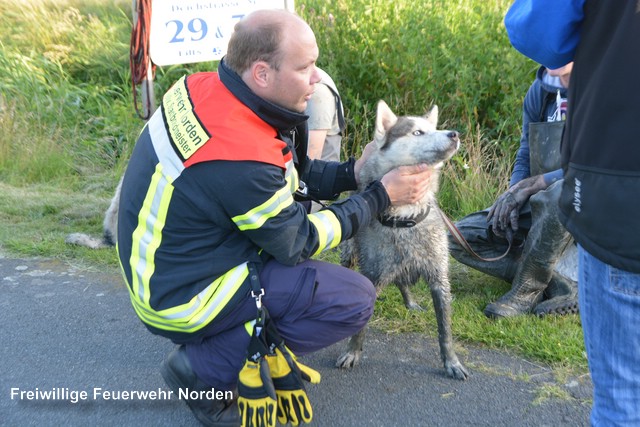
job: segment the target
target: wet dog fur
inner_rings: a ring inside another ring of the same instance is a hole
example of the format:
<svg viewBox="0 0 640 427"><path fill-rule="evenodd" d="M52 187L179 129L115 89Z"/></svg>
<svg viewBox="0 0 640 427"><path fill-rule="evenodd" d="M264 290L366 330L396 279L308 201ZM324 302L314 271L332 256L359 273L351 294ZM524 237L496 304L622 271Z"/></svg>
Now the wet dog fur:
<svg viewBox="0 0 640 427"><path fill-rule="evenodd" d="M426 164L433 167L430 190L421 202L409 205L390 207L383 217L392 222L393 218L406 221L416 220L415 226L407 228L385 226L376 218L368 226L360 229L353 239L342 243L341 264L350 268L357 264L361 273L372 281L378 292L387 285L394 283L400 290L406 306L411 309L421 309L412 297L409 288L422 277L429 285L437 322L441 358L448 376L465 381L469 374L454 352L451 325L451 294L448 276L449 256L445 225L440 216L436 195L438 189L440 168L459 148L459 136L457 132L448 130L437 130L438 110L436 105L423 117L405 116L397 117L384 101L380 101L377 108L376 129L374 138L375 150L360 170L360 190L396 167L406 165ZM349 369L357 364L363 349L366 328L349 339L348 350L337 359L336 366Z"/></svg>

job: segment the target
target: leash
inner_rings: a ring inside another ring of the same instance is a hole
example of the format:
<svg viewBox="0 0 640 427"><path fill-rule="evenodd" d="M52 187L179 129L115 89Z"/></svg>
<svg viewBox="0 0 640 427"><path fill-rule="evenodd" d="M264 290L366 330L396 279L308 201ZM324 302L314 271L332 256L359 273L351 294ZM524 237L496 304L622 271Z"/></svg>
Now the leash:
<svg viewBox="0 0 640 427"><path fill-rule="evenodd" d="M304 181L300 180L299 183L299 188L294 192L294 196L296 196L296 200L301 201L310 201L315 202L322 206L322 208L326 208L327 204L323 201L320 200L312 195L308 194L308 187Z"/></svg>
<svg viewBox="0 0 640 427"><path fill-rule="evenodd" d="M508 249L501 255L496 257L486 258L479 255L473 250L468 242L452 221L447 216L442 210L436 207L441 217L452 235L459 245L474 257L483 261L490 262L498 261L503 258L508 254L512 247L513 235L512 231L508 228L506 235L506 239L508 243Z"/></svg>
<svg viewBox="0 0 640 427"><path fill-rule="evenodd" d="M508 243L507 249L503 254L496 257L485 258L476 253L455 225L440 208L436 206L435 208L439 213L441 217L451 234L459 245L466 251L477 259L487 262L494 262L506 257L512 248L513 238L513 233L511 229L506 230L506 239ZM377 220L384 226L395 228L411 228L421 221L426 218L430 211L430 207L423 213L414 218L401 218L383 215L378 215ZM302 199L315 201L325 207L325 204L309 195L305 183L301 181L300 188L296 191L296 195Z"/></svg>

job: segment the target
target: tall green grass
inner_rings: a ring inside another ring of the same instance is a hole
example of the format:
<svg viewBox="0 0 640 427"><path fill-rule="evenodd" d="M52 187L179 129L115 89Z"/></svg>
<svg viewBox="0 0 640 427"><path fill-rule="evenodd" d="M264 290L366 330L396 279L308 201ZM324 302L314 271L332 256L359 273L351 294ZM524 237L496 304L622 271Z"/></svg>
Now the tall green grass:
<svg viewBox="0 0 640 427"><path fill-rule="evenodd" d="M130 26L123 9L110 2L91 1L87 2L43 1L10 2L4 0L0 3L1 23L5 29L0 47L0 154L0 177L3 181L17 184L57 181L76 182L86 174L102 174L113 169L117 174L130 151L133 132L141 124L132 119L128 78L128 34Z"/></svg>
<svg viewBox="0 0 640 427"><path fill-rule="evenodd" d="M78 231L100 234L102 217L143 123L134 110L129 68L129 42L131 27L131 0L0 0L0 24L3 29L0 50L0 249L18 254L58 257L76 263L116 269L114 251L94 251L63 244L66 234ZM357 155L372 135L377 101L383 98L397 114L423 114L431 104L439 105L441 127L462 132L462 148L445 168L439 196L443 209L455 218L488 206L506 186L519 138L522 100L537 67L510 47L501 20L511 0L297 0L296 9L314 28L320 49L319 65L333 76L343 96L348 120L344 155ZM538 319L525 316L516 320L490 322L480 313L486 304L505 292L509 286L452 262L454 333L459 339L517 351L539 360L585 368L578 317ZM432 309L420 314L406 311L396 289L388 288L377 305L374 325L390 331L425 331L425 325L435 326ZM158 98L184 73L215 68L215 62L157 68L154 88ZM423 282L415 291L423 306L430 306L430 296ZM328 253L328 261L337 262L334 253Z"/></svg>

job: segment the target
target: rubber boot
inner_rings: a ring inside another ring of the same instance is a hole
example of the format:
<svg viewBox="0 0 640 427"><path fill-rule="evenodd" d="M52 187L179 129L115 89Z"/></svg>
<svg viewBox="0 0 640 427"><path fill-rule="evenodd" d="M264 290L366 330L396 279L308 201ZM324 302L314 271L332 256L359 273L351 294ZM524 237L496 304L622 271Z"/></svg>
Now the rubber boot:
<svg viewBox="0 0 640 427"><path fill-rule="evenodd" d="M568 247L555 267L552 279L544 294L544 300L534 308L533 313L539 316L550 314L564 315L565 314L575 314L579 313L578 300L578 251L576 245L574 243Z"/></svg>
<svg viewBox="0 0 640 427"><path fill-rule="evenodd" d="M484 311L485 315L491 318L510 317L530 313L543 298L543 293L553 278L555 265L572 240L570 235L559 221L558 212L558 200L561 188L561 181L558 181L545 190L538 193L530 198L533 222L528 234L515 276L510 291L486 307Z"/></svg>
<svg viewBox="0 0 640 427"><path fill-rule="evenodd" d="M544 300L533 308L533 314L541 317L545 315L554 314L558 315L573 314L579 313L578 298L578 282L565 277L554 271L553 277L544 293Z"/></svg>

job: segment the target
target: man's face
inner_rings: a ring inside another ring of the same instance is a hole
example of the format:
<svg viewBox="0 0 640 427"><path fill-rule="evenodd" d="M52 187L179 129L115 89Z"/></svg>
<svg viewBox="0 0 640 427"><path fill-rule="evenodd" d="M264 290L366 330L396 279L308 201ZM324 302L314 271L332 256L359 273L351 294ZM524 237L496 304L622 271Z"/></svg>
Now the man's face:
<svg viewBox="0 0 640 427"><path fill-rule="evenodd" d="M560 78L562 85L566 88L568 88L571 74L573 66L573 62L570 63L560 68L556 69L547 69L548 74L552 76L556 76Z"/></svg>
<svg viewBox="0 0 640 427"><path fill-rule="evenodd" d="M277 105L296 112L303 113L314 91L315 84L321 80L315 64L318 54L318 47L312 31L306 27L303 31L294 31L288 30L282 44L282 61L278 70L271 68L269 86L265 98Z"/></svg>

